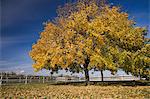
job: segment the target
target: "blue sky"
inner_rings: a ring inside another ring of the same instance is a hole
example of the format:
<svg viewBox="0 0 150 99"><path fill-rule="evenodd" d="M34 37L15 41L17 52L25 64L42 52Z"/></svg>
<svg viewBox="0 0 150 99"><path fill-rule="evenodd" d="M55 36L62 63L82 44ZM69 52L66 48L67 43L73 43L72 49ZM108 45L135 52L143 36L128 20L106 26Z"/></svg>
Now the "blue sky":
<svg viewBox="0 0 150 99"><path fill-rule="evenodd" d="M34 74L32 67L32 61L29 56L28 54L31 49L32 44L36 42L36 41L39 37L39 33L43 30L43 26L42 24L48 20L52 20L56 15L56 10L58 6L63 5L68 0L0 0L1 8L1 21L0 28L1 32L0 39L0 71L16 71L23 70L26 72L24 73ZM122 6L122 10L129 13L131 19L133 17L137 24L137 26L149 26L150 24L150 6L149 8L150 1L148 0L109 0L110 3L114 5L120 5ZM39 74L44 74L47 72L43 71L38 73ZM147 38L150 38L150 34L148 34ZM150 26L149 29L150 31Z"/></svg>

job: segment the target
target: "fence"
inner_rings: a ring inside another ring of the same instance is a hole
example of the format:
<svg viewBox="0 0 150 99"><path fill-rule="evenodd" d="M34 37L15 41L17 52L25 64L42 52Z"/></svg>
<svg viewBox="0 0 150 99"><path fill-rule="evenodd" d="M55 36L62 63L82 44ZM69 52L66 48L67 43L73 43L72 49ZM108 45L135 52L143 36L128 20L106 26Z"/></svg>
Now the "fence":
<svg viewBox="0 0 150 99"><path fill-rule="evenodd" d="M130 76L112 76L110 77L104 77L104 81L126 81L135 80L139 80L139 78L138 77ZM90 78L90 81L101 81L102 78L100 77L94 77Z"/></svg>
<svg viewBox="0 0 150 99"><path fill-rule="evenodd" d="M1 75L0 84L0 85L4 84L17 83L26 83L24 84L31 83L35 83L33 82L40 83L44 83L53 81L50 77L44 76L19 76L13 77L15 76L11 77L2 77Z"/></svg>
<svg viewBox="0 0 150 99"><path fill-rule="evenodd" d="M67 77L69 76L65 77L57 77L41 76L27 76L29 75L23 76L25 75L19 76L2 76L1 74L0 85L4 84L19 83L25 83L23 84L32 83L46 83L57 82L61 81L62 82L76 82L85 81L85 80L84 76L83 78L75 77L69 77L71 76ZM135 80L139 80L139 78L138 77L130 76L113 76L111 77L104 77L104 81L126 81ZM90 81L101 81L101 77L92 77L91 76Z"/></svg>

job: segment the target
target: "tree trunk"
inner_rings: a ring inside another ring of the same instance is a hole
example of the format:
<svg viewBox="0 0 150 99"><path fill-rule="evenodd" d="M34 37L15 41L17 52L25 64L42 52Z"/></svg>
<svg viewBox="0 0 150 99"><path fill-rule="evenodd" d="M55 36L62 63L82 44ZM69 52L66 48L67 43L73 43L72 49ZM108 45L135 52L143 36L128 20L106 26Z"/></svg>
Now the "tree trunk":
<svg viewBox="0 0 150 99"><path fill-rule="evenodd" d="M51 80L53 80L53 72L52 71L50 72L51 76Z"/></svg>
<svg viewBox="0 0 150 99"><path fill-rule="evenodd" d="M101 74L101 81L103 81L103 70L100 70Z"/></svg>
<svg viewBox="0 0 150 99"><path fill-rule="evenodd" d="M150 76L149 78L147 75L145 80L149 81L150 80Z"/></svg>
<svg viewBox="0 0 150 99"><path fill-rule="evenodd" d="M90 61L88 57L86 60L85 58L85 64L83 65L84 67L85 76L86 84L87 86L89 83L89 73L88 66Z"/></svg>
<svg viewBox="0 0 150 99"><path fill-rule="evenodd" d="M53 74L53 70L52 72L50 68L49 67L50 75L50 79L52 82L53 78L52 79L53 75L52 77Z"/></svg>
<svg viewBox="0 0 150 99"><path fill-rule="evenodd" d="M140 77L140 80L142 80L141 74L139 77Z"/></svg>
<svg viewBox="0 0 150 99"><path fill-rule="evenodd" d="M84 69L85 75L86 85L88 85L89 81L89 72L87 68Z"/></svg>

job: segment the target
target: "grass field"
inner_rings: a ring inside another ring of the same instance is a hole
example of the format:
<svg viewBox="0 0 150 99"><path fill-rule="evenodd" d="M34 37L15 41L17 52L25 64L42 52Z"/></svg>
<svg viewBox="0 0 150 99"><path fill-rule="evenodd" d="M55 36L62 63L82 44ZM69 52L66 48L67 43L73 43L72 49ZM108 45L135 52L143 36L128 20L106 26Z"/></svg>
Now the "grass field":
<svg viewBox="0 0 150 99"><path fill-rule="evenodd" d="M138 99L150 99L150 86L133 86L135 87L129 86L119 86L121 85L115 86L98 86L93 85L83 86L63 85L58 85L40 84L26 84L28 85L20 84L15 84L17 85L13 85L1 86L1 94L0 99L21 99L133 99L131 98Z"/></svg>

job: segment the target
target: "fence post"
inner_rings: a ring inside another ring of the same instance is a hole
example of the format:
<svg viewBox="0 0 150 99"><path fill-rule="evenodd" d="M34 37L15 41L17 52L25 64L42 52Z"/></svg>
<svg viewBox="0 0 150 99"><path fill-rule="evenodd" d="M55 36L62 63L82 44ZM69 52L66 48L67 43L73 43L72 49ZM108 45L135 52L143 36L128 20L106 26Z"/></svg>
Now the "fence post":
<svg viewBox="0 0 150 99"><path fill-rule="evenodd" d="M27 76L26 74L25 83L26 85L27 83Z"/></svg>
<svg viewBox="0 0 150 99"><path fill-rule="evenodd" d="M40 76L38 77L39 79L39 84L40 82Z"/></svg>
<svg viewBox="0 0 150 99"><path fill-rule="evenodd" d="M21 82L21 77L19 77L19 82Z"/></svg>
<svg viewBox="0 0 150 99"><path fill-rule="evenodd" d="M48 78L46 76L46 82L48 82Z"/></svg>
<svg viewBox="0 0 150 99"><path fill-rule="evenodd" d="M2 83L2 72L1 74L0 85L1 87Z"/></svg>
<svg viewBox="0 0 150 99"><path fill-rule="evenodd" d="M32 77L30 77L30 82L31 84Z"/></svg>
<svg viewBox="0 0 150 99"><path fill-rule="evenodd" d="M8 83L8 76L6 71L6 83Z"/></svg>
<svg viewBox="0 0 150 99"><path fill-rule="evenodd" d="M44 84L45 77L43 75L43 82Z"/></svg>
<svg viewBox="0 0 150 99"><path fill-rule="evenodd" d="M126 79L125 78L123 75L121 78L122 81Z"/></svg>

